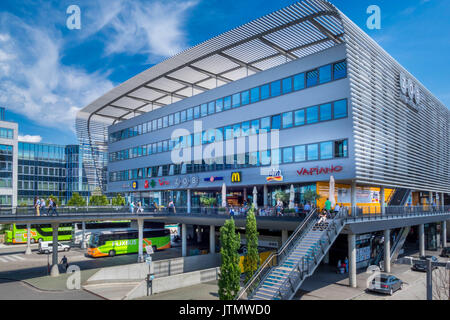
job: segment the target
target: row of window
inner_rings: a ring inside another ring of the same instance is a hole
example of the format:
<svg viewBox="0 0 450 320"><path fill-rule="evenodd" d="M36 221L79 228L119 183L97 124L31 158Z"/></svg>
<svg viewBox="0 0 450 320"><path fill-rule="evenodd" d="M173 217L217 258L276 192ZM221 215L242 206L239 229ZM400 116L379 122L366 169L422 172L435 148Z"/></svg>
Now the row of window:
<svg viewBox="0 0 450 320"><path fill-rule="evenodd" d="M230 157L226 156L218 158L203 160L203 164L172 164L114 172L109 173L109 181L113 182L147 178L169 176L214 171L240 169L245 168L274 165L282 163L284 164L305 162L308 161L325 160L348 157L348 140L336 140L310 144L293 146L274 150L269 150L236 155Z"/></svg>
<svg viewBox="0 0 450 320"><path fill-rule="evenodd" d="M13 146L9 145L6 145L0 144L0 155L11 155L12 157L13 153Z"/></svg>
<svg viewBox="0 0 450 320"><path fill-rule="evenodd" d="M14 131L13 129L5 128L0 128L0 138L7 139L13 139L14 137Z"/></svg>
<svg viewBox="0 0 450 320"><path fill-rule="evenodd" d="M23 142L19 142L18 147L18 158L25 160L48 160L65 161L66 157L65 152L66 146L49 145L37 144Z"/></svg>
<svg viewBox="0 0 450 320"><path fill-rule="evenodd" d="M19 180L18 183L18 190L33 190L54 191L64 191L65 189L66 184L64 183L52 182L44 182L40 181L35 183L34 181L23 181Z"/></svg>
<svg viewBox="0 0 450 320"><path fill-rule="evenodd" d="M335 80L341 79L347 77L347 66L345 60L340 62L331 64L306 72L301 73L281 80L274 81L252 89L241 92L194 107L178 112L129 128L118 131L110 134L109 139L110 143L140 135L203 117L213 114L254 103L264 100L304 89Z"/></svg>
<svg viewBox="0 0 450 320"><path fill-rule="evenodd" d="M12 188L12 178L4 177L0 177L0 188Z"/></svg>
<svg viewBox="0 0 450 320"><path fill-rule="evenodd" d="M216 129L210 129L202 132L180 137L176 140L167 140L110 153L109 158L110 163L169 151L176 149L207 144L210 143L258 134L263 131L268 132L275 130L288 129L294 127L326 121L335 120L347 117L347 100L345 99L316 106L309 107L276 115L266 117L235 124Z"/></svg>
<svg viewBox="0 0 450 320"><path fill-rule="evenodd" d="M18 168L18 173L21 174L27 175L50 176L60 176L65 177L66 175L66 169L62 168L53 168L29 166L23 166L19 165Z"/></svg>

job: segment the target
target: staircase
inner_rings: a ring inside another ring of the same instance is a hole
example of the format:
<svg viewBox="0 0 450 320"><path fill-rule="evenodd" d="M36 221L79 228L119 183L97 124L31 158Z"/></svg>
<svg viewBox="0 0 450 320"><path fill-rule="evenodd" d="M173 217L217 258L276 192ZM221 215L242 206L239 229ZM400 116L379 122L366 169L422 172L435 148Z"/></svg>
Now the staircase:
<svg viewBox="0 0 450 320"><path fill-rule="evenodd" d="M307 277L311 276L343 228L346 211L342 209L342 212L333 219L319 225L318 222L319 217L318 212L312 211L283 246L276 254L271 255L247 284L238 294L237 299L261 300L291 300L303 282Z"/></svg>
<svg viewBox="0 0 450 320"><path fill-rule="evenodd" d="M400 188L396 188L390 198L388 204L388 206L404 206L406 203L411 191L410 189Z"/></svg>
<svg viewBox="0 0 450 320"><path fill-rule="evenodd" d="M399 254L410 231L411 227L407 227L400 229L401 230L396 233L396 239L392 246L391 247L391 261L395 261L398 257ZM378 253L377 255L371 262L372 265L379 265L380 262L383 261L384 257L384 251L382 248Z"/></svg>

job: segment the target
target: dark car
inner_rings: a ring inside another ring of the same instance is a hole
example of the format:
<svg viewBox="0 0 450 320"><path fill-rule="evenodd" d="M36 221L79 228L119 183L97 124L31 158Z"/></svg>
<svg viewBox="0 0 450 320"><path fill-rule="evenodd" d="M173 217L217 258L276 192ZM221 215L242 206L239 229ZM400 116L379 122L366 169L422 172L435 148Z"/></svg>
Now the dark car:
<svg viewBox="0 0 450 320"><path fill-rule="evenodd" d="M413 265L411 269L415 271L426 272L427 270L427 260L430 259L431 259L432 262L436 262L438 261L437 257L433 256L421 256L419 259L422 261L417 261L413 263ZM433 269L437 269L436 265Z"/></svg>
<svg viewBox="0 0 450 320"><path fill-rule="evenodd" d="M445 247L447 248L443 248L443 249L440 256L442 257L446 257L449 258L450 256L450 247Z"/></svg>
<svg viewBox="0 0 450 320"><path fill-rule="evenodd" d="M392 295L398 290L402 289L403 287L403 281L392 275L382 274L380 274L379 277L374 278L371 283L368 289L370 291L386 294Z"/></svg>

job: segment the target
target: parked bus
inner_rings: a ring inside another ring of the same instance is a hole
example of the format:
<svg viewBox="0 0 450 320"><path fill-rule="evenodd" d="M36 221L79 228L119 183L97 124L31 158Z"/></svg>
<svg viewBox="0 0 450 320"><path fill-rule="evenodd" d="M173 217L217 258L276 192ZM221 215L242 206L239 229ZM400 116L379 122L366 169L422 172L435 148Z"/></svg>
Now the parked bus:
<svg viewBox="0 0 450 320"><path fill-rule="evenodd" d="M9 230L6 231L5 236L5 243L14 244L27 243L27 224L12 224ZM31 224L30 234L31 234L30 242L35 243L43 241L53 241L53 232L51 224ZM58 230L58 241L67 241L72 239L72 231L73 227L72 223L60 223Z"/></svg>
<svg viewBox="0 0 450 320"><path fill-rule="evenodd" d="M138 253L138 230L124 230L122 231L104 231L92 233L90 237L87 251L87 255L93 257L97 257L114 256L119 254ZM143 232L143 247L152 246L154 251L166 249L171 247L170 230L166 229L145 229Z"/></svg>
<svg viewBox="0 0 450 320"><path fill-rule="evenodd" d="M130 221L107 221L103 222L85 222L85 239L86 243L88 242L91 234L97 232L109 230L110 231L119 231L127 229L130 229ZM72 240L74 245L80 245L83 235L82 223L77 221L74 225L72 233Z"/></svg>

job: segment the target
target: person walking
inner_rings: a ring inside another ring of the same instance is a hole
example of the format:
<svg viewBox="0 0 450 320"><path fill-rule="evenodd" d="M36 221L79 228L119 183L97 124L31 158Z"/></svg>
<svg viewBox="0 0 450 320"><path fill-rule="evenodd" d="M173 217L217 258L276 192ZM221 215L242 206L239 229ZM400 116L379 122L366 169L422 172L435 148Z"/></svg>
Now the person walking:
<svg viewBox="0 0 450 320"><path fill-rule="evenodd" d="M50 215L50 211L52 210L53 206L53 200L50 198L48 198L48 204L47 211L47 215Z"/></svg>
<svg viewBox="0 0 450 320"><path fill-rule="evenodd" d="M34 201L34 205L36 216L40 216L40 201L38 197L35 197Z"/></svg>
<svg viewBox="0 0 450 320"><path fill-rule="evenodd" d="M64 255L60 263L62 264L65 269L66 273L69 266L68 260L66 256Z"/></svg>
<svg viewBox="0 0 450 320"><path fill-rule="evenodd" d="M155 200L153 203L154 212L156 213L157 212L159 208L158 209L158 205Z"/></svg>
<svg viewBox="0 0 450 320"><path fill-rule="evenodd" d="M330 214L331 210L331 202L328 197L327 200L326 200L324 209L326 210L328 216Z"/></svg>
<svg viewBox="0 0 450 320"><path fill-rule="evenodd" d="M309 213L310 209L311 211L311 206L309 202L307 202L304 207L304 211L305 213Z"/></svg>
<svg viewBox="0 0 450 320"><path fill-rule="evenodd" d="M344 261L345 266L345 270L347 274L349 270L348 271L349 268L348 263L349 265L348 257L346 257Z"/></svg>
<svg viewBox="0 0 450 320"><path fill-rule="evenodd" d="M134 205L135 207L133 200L130 204L130 213L134 213Z"/></svg>
<svg viewBox="0 0 450 320"><path fill-rule="evenodd" d="M173 200L171 200L168 205L169 209L169 211L173 211L171 212L175 214L176 212L175 206Z"/></svg>
<svg viewBox="0 0 450 320"><path fill-rule="evenodd" d="M139 213L144 212L141 201L138 201L137 207L137 211L135 212Z"/></svg>
<svg viewBox="0 0 450 320"><path fill-rule="evenodd" d="M40 200L40 212L43 213L44 213L44 211L46 204L45 200L42 198Z"/></svg>

